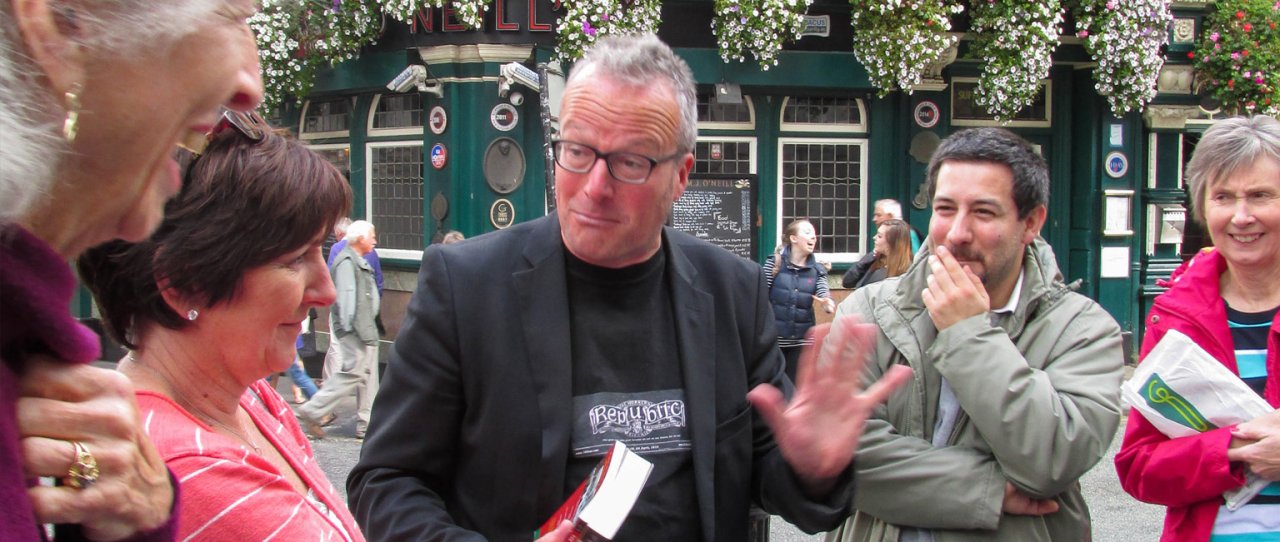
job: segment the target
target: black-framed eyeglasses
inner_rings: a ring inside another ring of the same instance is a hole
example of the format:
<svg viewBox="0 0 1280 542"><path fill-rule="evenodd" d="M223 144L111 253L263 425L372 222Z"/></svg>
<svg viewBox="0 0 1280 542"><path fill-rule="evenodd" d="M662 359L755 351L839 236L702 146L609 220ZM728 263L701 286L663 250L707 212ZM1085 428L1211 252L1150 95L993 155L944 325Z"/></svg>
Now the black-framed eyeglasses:
<svg viewBox="0 0 1280 542"><path fill-rule="evenodd" d="M683 156L687 151L681 150L665 157L654 158L632 152L622 152L602 153L598 149L584 144L562 140L554 140L553 146L556 163L568 171L576 173L588 173L599 159L603 159L611 175L620 182L631 184L643 184L657 164Z"/></svg>
<svg viewBox="0 0 1280 542"><path fill-rule="evenodd" d="M210 131L201 137L179 143L179 146L198 156L203 153L208 144L229 128L234 128L238 133L255 142L263 139L269 126L263 118L255 112L241 112L223 107L218 121Z"/></svg>

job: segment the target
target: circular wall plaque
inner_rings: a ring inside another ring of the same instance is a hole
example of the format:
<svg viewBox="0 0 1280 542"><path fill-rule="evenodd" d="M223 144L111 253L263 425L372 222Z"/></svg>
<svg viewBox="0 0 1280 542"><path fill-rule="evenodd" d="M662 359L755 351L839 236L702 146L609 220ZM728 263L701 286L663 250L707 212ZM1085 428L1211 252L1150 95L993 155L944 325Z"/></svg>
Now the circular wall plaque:
<svg viewBox="0 0 1280 542"><path fill-rule="evenodd" d="M506 132L514 129L518 122L518 113L515 107L508 103L500 103L491 110L491 123L495 129Z"/></svg>
<svg viewBox="0 0 1280 542"><path fill-rule="evenodd" d="M918 126L925 128L931 128L939 122L940 114L938 106L933 101L923 100L914 108L914 119Z"/></svg>
<svg viewBox="0 0 1280 542"><path fill-rule="evenodd" d="M496 200L491 206L490 213L491 224L498 229L505 229L514 223L515 217L515 212L513 204L505 198Z"/></svg>
<svg viewBox="0 0 1280 542"><path fill-rule="evenodd" d="M432 146L430 153L430 160L433 167L438 170L443 168L447 162L447 150L443 143L437 143Z"/></svg>
<svg viewBox="0 0 1280 542"><path fill-rule="evenodd" d="M437 135L443 134L447 127L448 120L446 110L441 106L437 105L432 108L429 115L429 125L431 132Z"/></svg>
<svg viewBox="0 0 1280 542"><path fill-rule="evenodd" d="M522 182L525 171L525 159L523 151L519 144L511 138L501 137L491 142L484 155L483 170L487 184L491 189L500 194L509 194L518 188Z"/></svg>
<svg viewBox="0 0 1280 542"><path fill-rule="evenodd" d="M1121 151L1113 151L1107 155L1104 162L1107 174L1113 178L1118 178L1122 177L1127 173L1128 165L1127 157Z"/></svg>

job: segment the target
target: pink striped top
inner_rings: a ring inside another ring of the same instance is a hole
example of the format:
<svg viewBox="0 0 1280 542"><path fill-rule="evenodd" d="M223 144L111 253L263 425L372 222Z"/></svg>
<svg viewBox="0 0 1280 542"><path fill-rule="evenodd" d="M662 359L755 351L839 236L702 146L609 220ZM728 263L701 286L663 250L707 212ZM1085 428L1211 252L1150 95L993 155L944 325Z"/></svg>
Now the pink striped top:
<svg viewBox="0 0 1280 542"><path fill-rule="evenodd" d="M289 407L276 391L259 380L241 396L240 405L248 412L259 429L293 467L310 490L307 495L299 494L275 466L237 440L220 434L166 397L151 392L139 391L137 396L145 430L180 483L183 501L179 521L179 540L287 541L304 540L363 542L364 538L349 511L315 460L311 447Z"/></svg>

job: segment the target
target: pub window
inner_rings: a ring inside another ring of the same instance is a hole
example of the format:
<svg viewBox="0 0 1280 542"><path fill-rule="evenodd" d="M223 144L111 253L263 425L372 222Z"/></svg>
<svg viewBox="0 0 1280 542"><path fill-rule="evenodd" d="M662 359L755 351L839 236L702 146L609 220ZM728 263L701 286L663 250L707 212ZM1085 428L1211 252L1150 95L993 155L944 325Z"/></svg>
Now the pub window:
<svg viewBox="0 0 1280 542"><path fill-rule="evenodd" d="M956 77L952 79L951 92L951 124L957 126L1047 127L1051 124L1052 81L1045 79L1037 92L1036 98L1033 102L1014 114L1013 118L1003 123L998 121L980 105L976 101L977 78Z"/></svg>
<svg viewBox="0 0 1280 542"><path fill-rule="evenodd" d="M747 96L742 96L742 103L734 104L720 103L715 100L712 93L699 93L697 97L697 117L699 129L739 129L748 130L754 128L754 111L751 98Z"/></svg>
<svg viewBox="0 0 1280 542"><path fill-rule="evenodd" d="M379 243L377 249L380 257L416 260L420 258L425 244L424 210L423 149L421 141L413 142L379 142L367 144L367 157L366 214L377 229Z"/></svg>
<svg viewBox="0 0 1280 542"><path fill-rule="evenodd" d="M806 131L815 132L846 132L861 133L866 132L865 105L861 99L840 97L786 97L782 109L780 130L786 132Z"/></svg>
<svg viewBox="0 0 1280 542"><path fill-rule="evenodd" d="M803 218L810 220L817 230L819 239L816 251L832 262L853 262L866 248L863 216L865 209L868 142L864 139L802 138L779 138L779 154L781 190L779 202L777 231L782 232L787 224L796 219Z"/></svg>
<svg viewBox="0 0 1280 542"><path fill-rule="evenodd" d="M699 137L695 149L695 160L692 174L755 174L755 139L747 137L711 137Z"/></svg>
<svg viewBox="0 0 1280 542"><path fill-rule="evenodd" d="M394 135L422 135L423 120L422 95L416 92L398 94L380 94L375 97L371 106L369 132L371 136Z"/></svg>
<svg viewBox="0 0 1280 542"><path fill-rule="evenodd" d="M299 132L302 139L317 139L324 138L345 137L349 134L352 109L352 99L347 97L341 97L332 99L316 100L309 100L303 106L301 126Z"/></svg>
<svg viewBox="0 0 1280 542"><path fill-rule="evenodd" d="M350 147L348 143L337 143L335 144L328 144L308 145L308 148L315 152L332 164L340 171L348 182L350 181ZM334 240L332 236L327 236L324 247L324 254L329 254L329 250L332 245Z"/></svg>

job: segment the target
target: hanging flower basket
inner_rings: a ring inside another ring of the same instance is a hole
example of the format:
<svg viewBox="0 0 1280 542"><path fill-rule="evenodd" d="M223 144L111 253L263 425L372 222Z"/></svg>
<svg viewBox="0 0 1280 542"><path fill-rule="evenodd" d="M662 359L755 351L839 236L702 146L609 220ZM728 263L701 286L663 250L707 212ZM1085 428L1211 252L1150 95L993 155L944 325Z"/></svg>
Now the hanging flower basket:
<svg viewBox="0 0 1280 542"><path fill-rule="evenodd" d="M398 20L406 22L412 21L422 9L429 8L439 8L444 6L447 0L379 0L380 5L383 12Z"/></svg>
<svg viewBox="0 0 1280 542"><path fill-rule="evenodd" d="M778 64L778 56L784 43L795 39L804 26L804 16L813 0L716 0L712 27L716 37L721 56L724 61L744 61L747 53L752 55L764 71Z"/></svg>
<svg viewBox="0 0 1280 542"><path fill-rule="evenodd" d="M1076 10L1077 36L1084 40L1085 49L1098 64L1093 73L1097 93L1106 97L1114 115L1119 117L1130 111L1142 110L1156 95L1156 82L1164 62L1160 49L1168 43L1168 27L1173 19L1166 0L1081 0Z"/></svg>
<svg viewBox="0 0 1280 542"><path fill-rule="evenodd" d="M937 62L950 47L955 44L957 38L947 33L951 29L950 16L963 11L963 6L955 0L850 0L853 31L853 50L857 59L867 69L870 82L879 89L878 94L883 96L894 90L902 90L910 94L921 81L930 64Z"/></svg>
<svg viewBox="0 0 1280 542"><path fill-rule="evenodd" d="M1208 16L1205 27L1195 51L1189 54L1193 59L1197 74L1197 82L1230 113L1280 115L1280 10L1280 0L1221 0L1215 4L1216 10Z"/></svg>
<svg viewBox="0 0 1280 542"><path fill-rule="evenodd" d="M1045 0L1038 2L1028 2L1024 0L977 0L971 5L972 14L971 33L975 37L971 52L984 62L975 93L975 102L998 120L1007 121L1037 98L1042 80L1048 77L1052 62L1051 55L1058 42L1058 36L1063 17L1060 0Z"/></svg>
<svg viewBox="0 0 1280 542"><path fill-rule="evenodd" d="M557 28L558 40L556 49L557 55L562 61L571 61L581 58L584 52L601 36L612 34L634 34L655 32L660 21L660 0L565 0L562 4L566 11L559 21Z"/></svg>
<svg viewBox="0 0 1280 542"><path fill-rule="evenodd" d="M307 95L312 87L316 69L324 63L332 64L354 57L363 46L373 43L382 31L382 14L377 6L358 0L262 0L260 11L248 20L257 40L265 93L263 105L267 111L275 110L290 97L296 99Z"/></svg>

